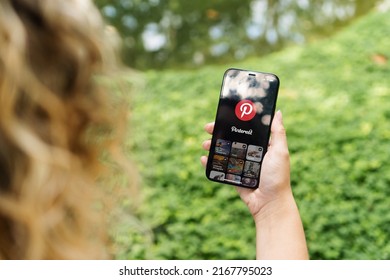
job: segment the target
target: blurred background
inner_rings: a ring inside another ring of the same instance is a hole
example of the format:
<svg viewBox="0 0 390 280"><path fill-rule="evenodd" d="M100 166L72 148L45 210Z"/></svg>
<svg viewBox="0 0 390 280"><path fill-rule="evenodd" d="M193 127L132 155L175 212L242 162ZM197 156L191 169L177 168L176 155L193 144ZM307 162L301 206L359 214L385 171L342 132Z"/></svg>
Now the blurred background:
<svg viewBox="0 0 390 280"><path fill-rule="evenodd" d="M267 54L293 44L303 44L307 42L328 36L350 23L353 19L365 14L384 0L283 0L279 1L271 0L232 0L194 1L166 0L100 0L96 2L109 23L115 26L124 38L124 49L123 58L126 63L138 69L150 69L172 67L177 68L201 66L205 64L231 62L244 59L248 57Z"/></svg>
<svg viewBox="0 0 390 280"><path fill-rule="evenodd" d="M126 198L110 232L114 242L114 255L119 259L255 259L255 230L251 216L232 186L208 182L198 158L205 153L201 149L201 143L209 137L203 130L204 124L214 120L223 72L232 67L276 73L281 81L277 108L282 110L287 130L292 166L292 187L303 220L311 259L390 259L390 121L390 72L388 60L390 53L390 1L336 0L225 0L205 1L155 0L96 0L97 4L108 23L117 29L123 41L122 60L132 69L111 80L113 91L128 99L131 105L129 135L126 141L126 151L135 163L142 178L139 187L143 197L141 205L135 213L127 209L131 203Z"/></svg>

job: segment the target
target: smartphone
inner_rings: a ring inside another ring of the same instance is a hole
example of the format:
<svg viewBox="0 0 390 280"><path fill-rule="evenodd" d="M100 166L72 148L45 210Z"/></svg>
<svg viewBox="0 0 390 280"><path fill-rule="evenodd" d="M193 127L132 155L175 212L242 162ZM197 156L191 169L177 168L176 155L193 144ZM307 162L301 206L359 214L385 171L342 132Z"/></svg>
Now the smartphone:
<svg viewBox="0 0 390 280"><path fill-rule="evenodd" d="M242 187L251 188L257 188L259 184L261 167L264 156L267 150L270 134L270 128L274 114L279 86L279 78L274 74L247 70L235 69L228 69L224 74L215 121L215 125L206 169L206 176L209 180Z"/></svg>

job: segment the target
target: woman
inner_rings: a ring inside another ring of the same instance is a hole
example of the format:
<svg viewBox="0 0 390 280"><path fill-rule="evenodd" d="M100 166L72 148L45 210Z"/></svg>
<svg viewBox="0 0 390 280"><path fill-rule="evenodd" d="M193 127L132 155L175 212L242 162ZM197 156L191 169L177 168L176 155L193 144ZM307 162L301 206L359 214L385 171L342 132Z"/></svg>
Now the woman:
<svg viewBox="0 0 390 280"><path fill-rule="evenodd" d="M125 123L124 114L114 112L122 112L105 93L95 79L98 74L104 73L115 60L115 36L109 34L96 8L87 0L0 0L0 259L86 259L109 258L107 235L105 231L107 218L101 215L102 192L97 183L104 169L100 159L109 151L117 162L123 162L118 151L121 140L121 124ZM256 222L257 236L257 258L308 258L301 221L290 187L288 149L280 111L276 116L272 126L272 140L263 164L260 188L254 191L238 189L241 197L248 206ZM211 134L213 127L210 123L205 129ZM206 141L204 147L208 150L210 143ZM202 164L206 162L208 158L202 157Z"/></svg>

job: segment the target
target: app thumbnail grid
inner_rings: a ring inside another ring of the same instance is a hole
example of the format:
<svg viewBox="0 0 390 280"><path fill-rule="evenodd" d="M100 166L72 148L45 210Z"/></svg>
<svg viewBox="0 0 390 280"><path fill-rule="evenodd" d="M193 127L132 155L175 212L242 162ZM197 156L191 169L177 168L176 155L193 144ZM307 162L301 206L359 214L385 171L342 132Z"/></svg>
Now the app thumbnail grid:
<svg viewBox="0 0 390 280"><path fill-rule="evenodd" d="M258 183L257 179L260 171L260 165L263 155L263 148L260 146L245 144L247 143L233 142L222 139L217 139L215 147L215 153L212 159L212 170L210 173L210 178L215 180L224 181L228 181L250 187L255 187Z"/></svg>

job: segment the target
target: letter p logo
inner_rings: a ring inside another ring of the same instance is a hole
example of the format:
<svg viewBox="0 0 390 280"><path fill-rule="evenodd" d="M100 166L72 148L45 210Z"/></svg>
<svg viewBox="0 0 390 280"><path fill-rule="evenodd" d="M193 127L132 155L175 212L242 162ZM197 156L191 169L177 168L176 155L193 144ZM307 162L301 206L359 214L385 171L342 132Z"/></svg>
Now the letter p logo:
<svg viewBox="0 0 390 280"><path fill-rule="evenodd" d="M239 119L242 121L248 121L252 119L256 114L256 110L255 106L253 102L249 100L242 100L237 104L235 109L235 113L238 119Z"/></svg>

